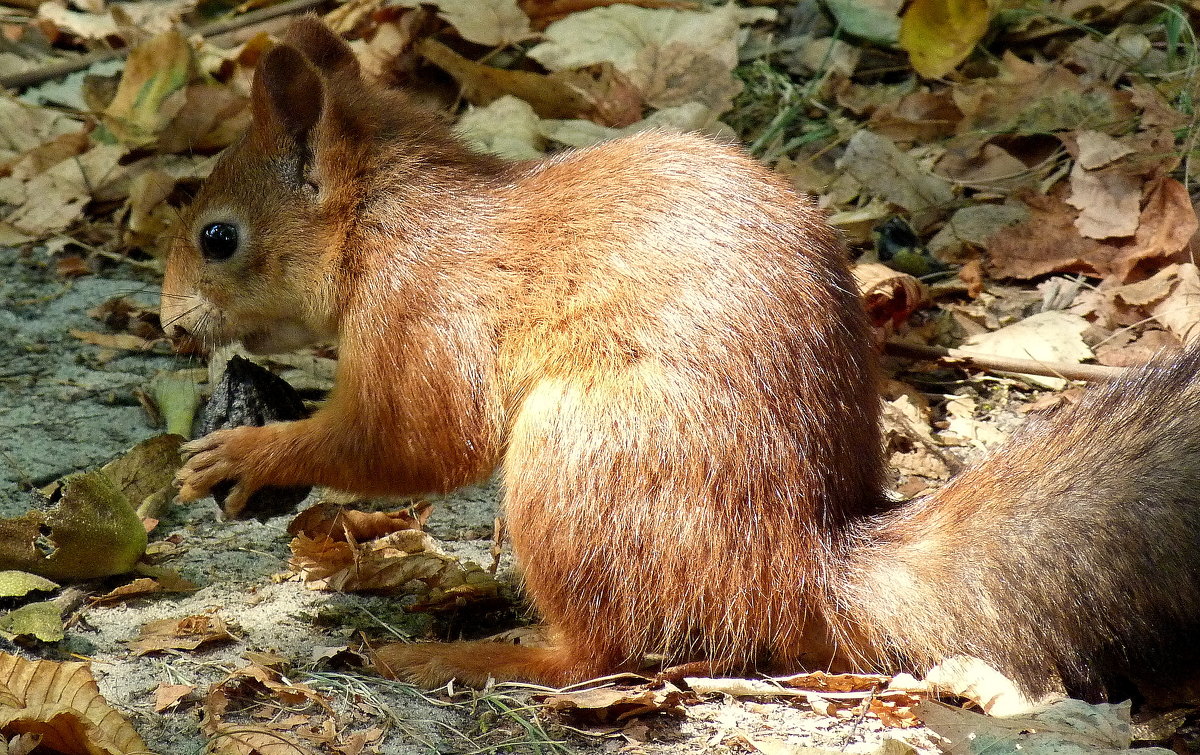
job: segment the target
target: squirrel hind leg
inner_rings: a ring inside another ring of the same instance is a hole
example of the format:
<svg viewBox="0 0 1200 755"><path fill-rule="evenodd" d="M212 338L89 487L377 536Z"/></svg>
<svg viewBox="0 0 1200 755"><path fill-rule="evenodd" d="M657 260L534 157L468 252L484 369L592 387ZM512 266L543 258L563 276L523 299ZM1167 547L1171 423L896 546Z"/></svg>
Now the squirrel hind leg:
<svg viewBox="0 0 1200 755"><path fill-rule="evenodd" d="M534 647L485 640L481 641L442 643L396 643L379 648L372 654L376 670L383 676L432 688L454 680L472 687L483 687L491 678L500 681L521 681L556 687L560 687L617 671L619 663L603 654L580 651L568 645Z"/></svg>

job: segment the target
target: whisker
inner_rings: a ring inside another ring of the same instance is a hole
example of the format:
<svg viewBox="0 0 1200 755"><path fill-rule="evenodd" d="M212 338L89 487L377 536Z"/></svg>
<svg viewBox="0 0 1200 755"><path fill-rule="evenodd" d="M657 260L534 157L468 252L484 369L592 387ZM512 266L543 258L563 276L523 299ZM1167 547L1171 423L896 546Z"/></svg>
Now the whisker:
<svg viewBox="0 0 1200 755"><path fill-rule="evenodd" d="M202 306L201 304L196 304L168 320L161 323L162 327L164 330L186 316L194 312ZM200 322L204 322L204 317L203 313Z"/></svg>

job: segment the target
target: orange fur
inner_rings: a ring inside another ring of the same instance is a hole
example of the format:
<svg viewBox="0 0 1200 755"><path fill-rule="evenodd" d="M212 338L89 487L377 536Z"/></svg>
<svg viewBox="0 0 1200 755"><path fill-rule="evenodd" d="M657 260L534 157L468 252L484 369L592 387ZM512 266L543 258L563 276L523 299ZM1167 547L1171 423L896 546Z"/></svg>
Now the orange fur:
<svg viewBox="0 0 1200 755"><path fill-rule="evenodd" d="M646 653L665 653L672 662L711 661L742 670L929 662L958 649L975 650L1037 688L1037 668L1074 669L1065 659L1084 634L1060 600L1028 620L1063 629L1022 665L1003 646L1003 627L1027 625L998 618L982 644L970 640L970 612L1017 605L1025 593L997 568L975 572L956 564L967 545L989 552L1027 525L995 464L931 501L893 509L883 498L876 372L865 319L838 239L815 207L742 152L696 136L651 132L533 162L506 164L467 151L437 118L363 78L347 48L317 22L306 18L264 59L254 85L254 126L221 160L191 209L167 265L163 319L178 334L210 345L238 338L261 351L336 336L341 354L334 394L312 418L298 422L223 431L195 442L180 478L182 498L197 499L223 478L239 480L229 499L231 514L260 485L318 484L371 494L450 490L502 466L508 522L527 593L559 638L550 650L481 643L394 647L379 656L389 673L428 684L506 678L561 684L639 666ZM216 220L238 224L243 246L228 260L206 261L196 245L200 229ZM1031 480L1063 453L1051 441L1017 452L1029 490L1051 492ZM1070 478L1078 482L1095 470L1082 453ZM998 503L977 513L978 500L993 487ZM983 602L942 598L957 589ZM1163 385L1187 382L1177 369Z"/></svg>

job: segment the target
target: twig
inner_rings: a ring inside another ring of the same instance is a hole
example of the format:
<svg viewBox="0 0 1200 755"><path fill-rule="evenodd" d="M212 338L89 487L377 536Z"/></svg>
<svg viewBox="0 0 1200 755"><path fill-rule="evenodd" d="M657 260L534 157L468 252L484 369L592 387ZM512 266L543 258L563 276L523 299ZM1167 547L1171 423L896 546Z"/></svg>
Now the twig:
<svg viewBox="0 0 1200 755"><path fill-rule="evenodd" d="M1063 378L1069 380L1094 381L1109 381L1125 373L1126 368L1068 363L1053 363L1030 359L1011 358L946 348L887 341L884 350L888 355L919 359L928 359L954 363L971 368L995 372L1005 372Z"/></svg>
<svg viewBox="0 0 1200 755"><path fill-rule="evenodd" d="M128 47L114 50L100 50L66 60L57 61L25 71L0 77L0 87L20 89L81 71L99 62L125 57L129 51ZM206 38L211 38L282 16L303 12L319 5L326 0L291 0L283 3L249 12L236 18L214 22L201 27L194 32L184 31L185 35L197 33Z"/></svg>

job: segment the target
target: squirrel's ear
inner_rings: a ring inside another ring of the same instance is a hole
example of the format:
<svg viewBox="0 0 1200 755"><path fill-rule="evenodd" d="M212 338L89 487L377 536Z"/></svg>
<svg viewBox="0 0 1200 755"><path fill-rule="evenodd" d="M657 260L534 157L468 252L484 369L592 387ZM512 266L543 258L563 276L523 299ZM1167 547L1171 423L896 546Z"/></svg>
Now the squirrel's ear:
<svg viewBox="0 0 1200 755"><path fill-rule="evenodd" d="M324 86L318 73L299 51L287 44L271 48L261 59L253 78L251 104L254 127L269 132L281 132L297 144L303 144L320 118L323 106Z"/></svg>
<svg viewBox="0 0 1200 755"><path fill-rule="evenodd" d="M341 71L357 74L359 70L358 61L349 45L314 15L306 15L295 20L288 27L283 36L283 41L298 50L322 73L328 75Z"/></svg>

